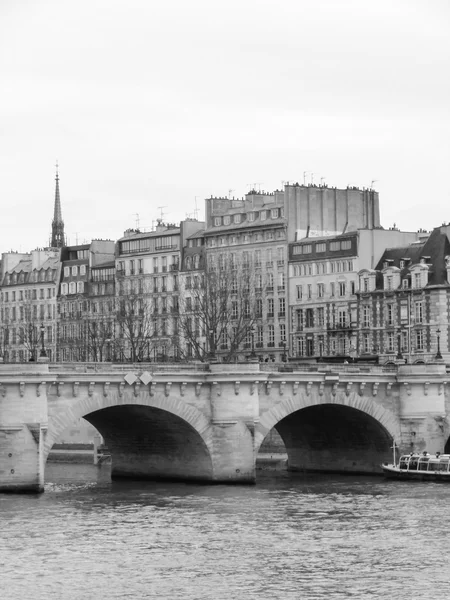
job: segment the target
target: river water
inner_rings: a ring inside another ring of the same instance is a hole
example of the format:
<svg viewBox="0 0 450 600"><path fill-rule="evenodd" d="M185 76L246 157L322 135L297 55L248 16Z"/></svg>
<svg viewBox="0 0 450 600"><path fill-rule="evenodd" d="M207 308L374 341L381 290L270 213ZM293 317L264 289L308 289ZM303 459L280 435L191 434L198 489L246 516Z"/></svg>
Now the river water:
<svg viewBox="0 0 450 600"><path fill-rule="evenodd" d="M441 599L450 597L449 534L449 510L450 486L431 483L389 482L381 478L369 477L291 474L284 472L261 472L256 487L143 482L110 482L109 466L48 464L46 475L46 492L39 496L0 495L0 599L66 600L163 598L172 600L289 599Z"/></svg>

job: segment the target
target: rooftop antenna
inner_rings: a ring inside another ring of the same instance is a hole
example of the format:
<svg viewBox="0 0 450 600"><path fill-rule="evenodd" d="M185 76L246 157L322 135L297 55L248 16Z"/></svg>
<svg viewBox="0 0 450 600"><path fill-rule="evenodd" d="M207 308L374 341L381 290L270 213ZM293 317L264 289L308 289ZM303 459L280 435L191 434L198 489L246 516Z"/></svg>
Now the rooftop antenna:
<svg viewBox="0 0 450 600"><path fill-rule="evenodd" d="M234 190L233 189L229 189L228 191L229 193L229 199L231 199L231 195Z"/></svg>
<svg viewBox="0 0 450 600"><path fill-rule="evenodd" d="M259 182L255 183L255 190L257 185L258 186L258 190L260 194L261 192L261 188L262 182Z"/></svg>
<svg viewBox="0 0 450 600"><path fill-rule="evenodd" d="M198 219L198 213L197 200L197 196L195 196L195 202L194 217L197 221Z"/></svg>
<svg viewBox="0 0 450 600"><path fill-rule="evenodd" d="M77 246L78 244L78 233L80 232L75 232L76 244Z"/></svg>
<svg viewBox="0 0 450 600"><path fill-rule="evenodd" d="M311 172L311 185L314 185L314 174L315 173Z"/></svg>
<svg viewBox="0 0 450 600"><path fill-rule="evenodd" d="M320 180L320 185L326 185L324 184L325 178L325 177L321 177Z"/></svg>
<svg viewBox="0 0 450 600"><path fill-rule="evenodd" d="M304 171L303 174L303 185L306 186L306 177L309 172L310 171Z"/></svg>
<svg viewBox="0 0 450 600"><path fill-rule="evenodd" d="M379 180L372 180L370 185L370 189L373 190L373 187L374 183L378 181Z"/></svg>
<svg viewBox="0 0 450 600"><path fill-rule="evenodd" d="M164 214L163 209L167 207L168 206L157 206L158 210L160 210L160 215L159 220L162 222L164 218Z"/></svg>
<svg viewBox="0 0 450 600"><path fill-rule="evenodd" d="M140 223L140 218L139 213L135 213L134 215L136 218L136 229L139 229Z"/></svg>

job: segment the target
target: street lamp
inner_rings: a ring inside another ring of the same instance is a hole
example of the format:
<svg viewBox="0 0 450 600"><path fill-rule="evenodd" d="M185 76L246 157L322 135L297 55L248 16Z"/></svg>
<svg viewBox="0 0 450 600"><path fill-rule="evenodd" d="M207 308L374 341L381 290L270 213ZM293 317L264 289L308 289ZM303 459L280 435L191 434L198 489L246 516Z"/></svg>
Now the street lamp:
<svg viewBox="0 0 450 600"><path fill-rule="evenodd" d="M256 357L254 339L255 329L253 325L250 329L251 339L251 353L250 355L251 359L255 359Z"/></svg>
<svg viewBox="0 0 450 600"><path fill-rule="evenodd" d="M286 355L285 353L286 343L284 340L280 342L281 348L282 346L283 352L281 358L282 362L286 362Z"/></svg>
<svg viewBox="0 0 450 600"><path fill-rule="evenodd" d="M440 334L441 332L439 328L436 330L437 338L437 352L435 356L435 358L439 360L443 358L442 355L440 351Z"/></svg>
<svg viewBox="0 0 450 600"><path fill-rule="evenodd" d="M215 360L216 356L215 355L215 346L214 335L214 331L213 329L209 329L209 360Z"/></svg>
<svg viewBox="0 0 450 600"><path fill-rule="evenodd" d="M397 347L398 345L397 353L397 357L395 357L399 360L402 360L403 358L401 350L401 334L400 330L397 334Z"/></svg>
<svg viewBox="0 0 450 600"><path fill-rule="evenodd" d="M41 337L41 341L42 345L40 353L40 357L46 358L47 356L44 345L44 338L45 328L42 322L40 327Z"/></svg>
<svg viewBox="0 0 450 600"><path fill-rule="evenodd" d="M318 362L323 362L323 341L321 338L319 341L319 357Z"/></svg>

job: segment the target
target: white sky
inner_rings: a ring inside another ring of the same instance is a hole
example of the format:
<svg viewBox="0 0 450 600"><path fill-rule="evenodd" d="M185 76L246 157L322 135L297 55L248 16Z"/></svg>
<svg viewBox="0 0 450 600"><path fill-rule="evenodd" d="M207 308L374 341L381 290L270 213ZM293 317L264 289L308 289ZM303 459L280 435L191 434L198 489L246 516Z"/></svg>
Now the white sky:
<svg viewBox="0 0 450 600"><path fill-rule="evenodd" d="M316 184L323 176L329 186L369 186L373 179L380 194L382 224L409 230L428 229L450 220L448 173L450 162L450 1L444 0L201 0L0 0L0 196L2 209L0 251L27 250L48 244L54 197L54 165L58 158L63 216L70 243L99 238L118 239L126 228L135 226L138 212L141 227L151 226L162 205L167 221L178 221L194 211L196 196L202 218L205 197L212 195L244 195L252 182L268 192L281 187L283 180L303 182L303 171L313 172Z"/></svg>

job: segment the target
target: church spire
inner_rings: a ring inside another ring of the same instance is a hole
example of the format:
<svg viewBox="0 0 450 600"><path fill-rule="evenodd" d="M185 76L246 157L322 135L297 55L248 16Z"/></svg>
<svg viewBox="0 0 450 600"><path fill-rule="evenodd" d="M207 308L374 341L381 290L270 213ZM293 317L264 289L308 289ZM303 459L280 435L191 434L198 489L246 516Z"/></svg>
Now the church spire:
<svg viewBox="0 0 450 600"><path fill-rule="evenodd" d="M56 183L55 188L55 192L54 215L52 223L52 233L51 246L56 248L60 248L65 245L64 228L64 223L62 219L62 214L60 197L58 163L56 163L56 175L55 179Z"/></svg>

